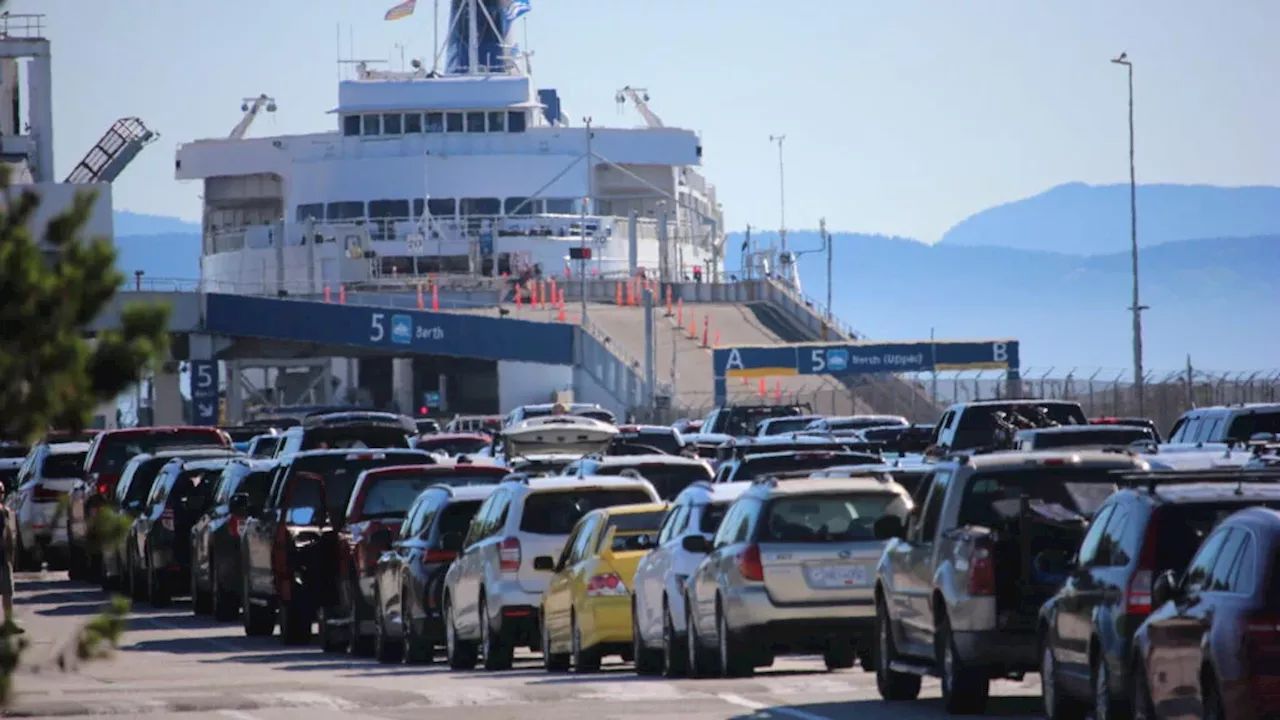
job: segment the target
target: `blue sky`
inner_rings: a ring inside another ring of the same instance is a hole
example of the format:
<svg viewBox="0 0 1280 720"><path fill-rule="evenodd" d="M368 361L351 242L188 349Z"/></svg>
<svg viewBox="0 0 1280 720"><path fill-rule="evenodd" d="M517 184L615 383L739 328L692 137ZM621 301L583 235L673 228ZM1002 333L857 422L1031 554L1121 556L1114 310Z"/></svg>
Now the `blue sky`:
<svg viewBox="0 0 1280 720"><path fill-rule="evenodd" d="M559 88L574 121L587 114L603 124L639 124L633 109L619 116L613 92L624 85L649 87L652 108L668 123L703 132L708 176L718 185L731 229L778 225L777 155L768 135L786 133L787 220L794 227L814 227L823 215L833 229L894 234L934 241L950 226L977 211L1070 181L1127 182L1126 88L1123 70L1107 61L1124 50L1136 61L1139 181L1233 185L1280 184L1280 98L1275 91L1280 54L1273 32L1280 24L1280 3L1264 0L1035 1L817 0L801 3L730 0L533 0L526 30L539 85ZM163 135L116 183L116 208L193 219L199 216L199 186L172 180L173 149L181 141L227 134L239 119L241 98L265 92L279 99L279 113L256 124L253 135L328 130L336 98L338 25L345 57L394 58L432 55L431 1L419 0L419 15L391 24L381 19L393 0L12 0L10 12L46 12L55 55L56 160L64 175L116 117L136 115Z"/></svg>

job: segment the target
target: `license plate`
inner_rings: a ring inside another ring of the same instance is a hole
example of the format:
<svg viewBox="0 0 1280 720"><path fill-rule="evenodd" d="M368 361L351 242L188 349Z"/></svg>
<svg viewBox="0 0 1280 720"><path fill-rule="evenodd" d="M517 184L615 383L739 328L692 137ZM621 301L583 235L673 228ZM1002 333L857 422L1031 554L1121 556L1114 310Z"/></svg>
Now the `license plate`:
<svg viewBox="0 0 1280 720"><path fill-rule="evenodd" d="M867 568L863 565L822 565L820 566L810 566L806 568L809 584L814 587L825 588L839 588L864 587L869 584Z"/></svg>

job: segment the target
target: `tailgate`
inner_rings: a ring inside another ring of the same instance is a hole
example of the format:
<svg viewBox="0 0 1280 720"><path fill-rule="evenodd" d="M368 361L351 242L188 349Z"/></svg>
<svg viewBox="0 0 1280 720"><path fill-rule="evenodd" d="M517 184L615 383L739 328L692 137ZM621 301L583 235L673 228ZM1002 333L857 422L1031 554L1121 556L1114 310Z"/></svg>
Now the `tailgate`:
<svg viewBox="0 0 1280 720"><path fill-rule="evenodd" d="M883 541L867 542L783 543L768 543L760 545L765 588L771 599L779 605L871 601L876 566L882 554Z"/></svg>
<svg viewBox="0 0 1280 720"><path fill-rule="evenodd" d="M544 591L553 573L549 571L538 571L534 569L534 558L545 555L558 560L569 535L544 535L524 532L521 537L521 552L520 565L517 575L522 591L539 594Z"/></svg>

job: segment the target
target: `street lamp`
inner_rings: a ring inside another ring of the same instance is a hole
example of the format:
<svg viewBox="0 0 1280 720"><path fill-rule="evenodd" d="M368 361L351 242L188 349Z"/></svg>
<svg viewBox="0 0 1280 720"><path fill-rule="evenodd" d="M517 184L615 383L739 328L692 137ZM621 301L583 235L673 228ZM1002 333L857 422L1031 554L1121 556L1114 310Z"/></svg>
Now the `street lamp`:
<svg viewBox="0 0 1280 720"><path fill-rule="evenodd" d="M780 185L780 228L779 228L781 252L784 257L787 249L787 242L785 216L785 174L783 148L786 135L769 135L770 142L777 144L778 148L779 179Z"/></svg>
<svg viewBox="0 0 1280 720"><path fill-rule="evenodd" d="M1139 255L1137 235L1137 213L1136 190L1133 64L1124 51L1117 57L1110 61L1127 69L1128 83L1129 166L1130 172L1131 248L1132 270L1132 319L1134 379L1138 415L1145 417L1143 356L1141 312L1148 308L1140 304L1139 283Z"/></svg>

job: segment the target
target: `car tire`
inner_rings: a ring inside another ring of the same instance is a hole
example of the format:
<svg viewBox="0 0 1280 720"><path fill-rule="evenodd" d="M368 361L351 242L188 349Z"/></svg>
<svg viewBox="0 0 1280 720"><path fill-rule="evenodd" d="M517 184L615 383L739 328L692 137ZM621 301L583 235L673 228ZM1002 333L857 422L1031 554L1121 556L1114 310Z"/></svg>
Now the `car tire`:
<svg viewBox="0 0 1280 720"><path fill-rule="evenodd" d="M708 678L719 675L719 669L716 664L718 660L718 653L702 648L692 608L693 604L686 599L686 618L687 638L688 676L692 678Z"/></svg>
<svg viewBox="0 0 1280 720"><path fill-rule="evenodd" d="M1227 716L1221 694L1211 678L1206 682L1204 682L1201 691L1203 720L1225 720Z"/></svg>
<svg viewBox="0 0 1280 720"><path fill-rule="evenodd" d="M280 640L282 645L291 646L304 646L310 644L312 637L312 622L311 615L305 607L305 602L292 596L288 602L282 602L277 614L280 630Z"/></svg>
<svg viewBox="0 0 1280 720"><path fill-rule="evenodd" d="M511 668L514 660L514 647L509 641L503 628L493 629L491 622L491 618L486 598L482 597L479 606L481 633L481 643L484 669L490 671L503 671Z"/></svg>
<svg viewBox="0 0 1280 720"><path fill-rule="evenodd" d="M741 636L730 628L727 617L718 601L716 609L718 664L723 678L737 678L748 677L754 674L754 668L752 654L742 641Z"/></svg>
<svg viewBox="0 0 1280 720"><path fill-rule="evenodd" d="M397 640L388 636L385 623L385 614L380 595L375 586L374 628L374 657L380 664L392 664L401 662L405 647L403 639Z"/></svg>
<svg viewBox="0 0 1280 720"><path fill-rule="evenodd" d="M211 558L210 562L211 590L211 611L214 619L218 621L232 621L236 619L240 611L239 603L233 592L223 587L220 577L220 569L216 559Z"/></svg>
<svg viewBox="0 0 1280 720"><path fill-rule="evenodd" d="M172 602L172 595L171 578L167 573L148 567L146 572L147 592L150 604L157 609L169 606Z"/></svg>
<svg viewBox="0 0 1280 720"><path fill-rule="evenodd" d="M941 681L944 707L949 715L979 715L984 713L989 699L990 680L984 668L973 668L965 666L957 650L955 641L950 628L948 619L944 616L939 622L936 634L937 665Z"/></svg>
<svg viewBox="0 0 1280 720"><path fill-rule="evenodd" d="M1101 657L1096 657L1093 664L1091 676L1093 680L1094 698L1094 720L1126 720L1131 717L1128 707L1128 697L1118 699L1113 691L1109 664Z"/></svg>
<svg viewBox="0 0 1280 720"><path fill-rule="evenodd" d="M578 625L576 611L571 611L570 625L571 639L571 649L573 672L581 674L594 673L599 671L601 663L601 655L596 647L589 648L583 647L581 633Z"/></svg>
<svg viewBox="0 0 1280 720"><path fill-rule="evenodd" d="M401 588L400 601L400 610L403 644L402 663L407 665L430 664L434 659L434 640L431 636L429 619L424 619L426 630L425 634L419 635L416 624L409 611L410 603L406 600L409 596L409 587Z"/></svg>
<svg viewBox="0 0 1280 720"><path fill-rule="evenodd" d="M875 657L875 667L877 688L882 699L892 702L914 701L919 697L922 684L922 677L915 674L896 671L891 668L891 664L896 661L897 656L886 607L881 600L877 605L877 641Z"/></svg>
<svg viewBox="0 0 1280 720"><path fill-rule="evenodd" d="M347 654L353 657L370 657L373 653L373 637L364 635L360 631L362 623L365 618L364 607L358 586L353 581L349 590L350 605L349 622L347 626L346 645Z"/></svg>
<svg viewBox="0 0 1280 720"><path fill-rule="evenodd" d="M673 679L686 676L688 667L688 651L685 644L687 640L675 631L674 625L669 606L664 599L663 614L663 648L662 673L666 678Z"/></svg>
<svg viewBox="0 0 1280 720"><path fill-rule="evenodd" d="M847 638L833 638L829 643L823 654L824 663L828 671L842 670L852 668L857 660L856 648L851 640Z"/></svg>
<svg viewBox="0 0 1280 720"><path fill-rule="evenodd" d="M565 672L570 669L572 658L570 653L552 653L552 648L549 628L547 627L545 610L539 613L541 618L540 627L540 640L544 669L548 672Z"/></svg>
<svg viewBox="0 0 1280 720"><path fill-rule="evenodd" d="M211 593L200 590L196 569L194 564L190 571L191 599L192 613L196 616L210 615L212 608L212 600Z"/></svg>
<svg viewBox="0 0 1280 720"><path fill-rule="evenodd" d="M1130 673L1130 704L1133 720L1154 720L1156 716L1152 699L1150 694L1145 665L1141 660L1136 660Z"/></svg>
<svg viewBox="0 0 1280 720"><path fill-rule="evenodd" d="M633 597L632 606L632 656L636 675L649 676L660 674L663 666L663 651L649 649L645 644L636 609L636 603Z"/></svg>
<svg viewBox="0 0 1280 720"><path fill-rule="evenodd" d="M1056 657L1049 638L1046 634L1040 641L1041 653L1040 674L1043 709L1048 720L1082 720L1088 715L1084 703L1063 694L1057 671Z"/></svg>
<svg viewBox="0 0 1280 720"><path fill-rule="evenodd" d="M446 648L447 661L451 670L473 670L477 663L476 644L458 637L451 599L446 597L444 603L444 617Z"/></svg>
<svg viewBox="0 0 1280 720"><path fill-rule="evenodd" d="M329 653L345 653L346 649L341 637L334 631L332 620L334 614L333 609L322 604L317 610L317 626L322 652Z"/></svg>
<svg viewBox="0 0 1280 720"><path fill-rule="evenodd" d="M274 633L275 627L275 613L270 606L256 606L250 600L251 596L249 591L248 578L244 578L242 594L242 623L245 635L249 637L267 637Z"/></svg>

